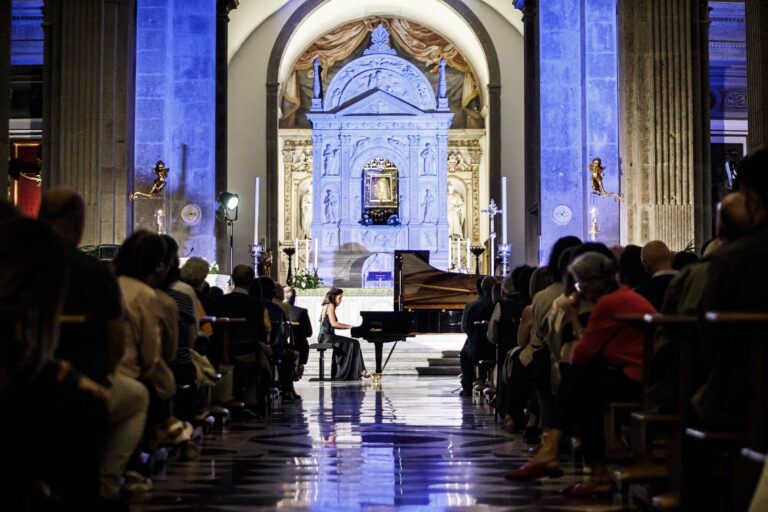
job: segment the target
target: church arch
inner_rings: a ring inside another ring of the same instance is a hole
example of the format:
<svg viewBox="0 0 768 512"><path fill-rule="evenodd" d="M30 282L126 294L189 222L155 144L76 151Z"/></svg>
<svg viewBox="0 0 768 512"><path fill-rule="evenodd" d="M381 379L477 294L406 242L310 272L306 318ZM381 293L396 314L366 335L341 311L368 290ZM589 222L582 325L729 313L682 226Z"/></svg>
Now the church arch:
<svg viewBox="0 0 768 512"><path fill-rule="evenodd" d="M280 202L278 192L278 150L278 108L280 80L279 74L285 51L292 37L303 21L329 0L306 0L288 19L276 39L270 54L267 68L266 127L266 168L268 225L267 242L274 254L279 254L278 209ZM489 183L491 189L499 189L501 180L501 160L500 113L501 75L498 58L492 39L480 20L470 8L460 0L443 0L473 31L482 47L487 67L488 84L481 84L485 90L488 113L486 127L488 135L488 149Z"/></svg>

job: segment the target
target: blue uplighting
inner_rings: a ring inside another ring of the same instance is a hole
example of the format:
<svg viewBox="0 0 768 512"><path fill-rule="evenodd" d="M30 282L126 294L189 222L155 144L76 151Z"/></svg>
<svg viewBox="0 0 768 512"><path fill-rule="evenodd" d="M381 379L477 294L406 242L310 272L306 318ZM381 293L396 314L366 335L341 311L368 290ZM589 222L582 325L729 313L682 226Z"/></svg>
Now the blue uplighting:
<svg viewBox="0 0 768 512"><path fill-rule="evenodd" d="M43 20L43 0L13 0L12 5L11 63L15 66L24 65L42 65L44 51Z"/></svg>

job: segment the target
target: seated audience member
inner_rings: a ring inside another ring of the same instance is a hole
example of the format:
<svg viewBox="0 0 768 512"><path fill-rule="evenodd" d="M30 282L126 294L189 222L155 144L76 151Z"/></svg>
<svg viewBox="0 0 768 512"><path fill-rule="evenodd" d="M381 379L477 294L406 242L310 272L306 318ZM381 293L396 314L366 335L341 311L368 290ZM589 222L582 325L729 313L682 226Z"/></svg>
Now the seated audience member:
<svg viewBox="0 0 768 512"><path fill-rule="evenodd" d="M180 270L180 277L181 281L191 286L197 298L197 303L198 318L209 316L214 311L213 302L208 295L209 287L206 278L209 272L209 264L205 259L198 257L191 257L185 263ZM212 335L212 325L208 322L202 322L200 326L200 334L209 337Z"/></svg>
<svg viewBox="0 0 768 512"><path fill-rule="evenodd" d="M459 396L472 396L475 374L475 366L478 361L491 359L495 358L495 349L488 341L486 336L487 326L478 323L490 321L494 306L491 295L493 287L496 283L496 279L490 275L479 279L478 294L478 299L467 304L464 310L462 320L462 332L468 334L465 343L460 353L460 358L462 375L461 382L462 390Z"/></svg>
<svg viewBox="0 0 768 512"><path fill-rule="evenodd" d="M164 280L159 287L159 292L168 295L175 303L178 311L177 320L177 349L172 358L168 361L168 365L173 373L175 382L177 387L190 387L178 391L174 399L176 415L180 420L193 423L195 418L194 404L196 391L196 368L193 362L190 350L194 349L194 344L197 337L199 320L196 302L197 300L194 290L187 284L180 281L180 274L178 252L179 247L175 240L168 235L162 235L167 249L165 259L167 263L167 272Z"/></svg>
<svg viewBox="0 0 768 512"><path fill-rule="evenodd" d="M42 223L9 213L0 222L0 408L3 412L3 420L0 424L0 438L7 471L0 482L3 510L108 510L97 502L99 487L99 459L92 456L92 444L100 442L107 419L107 392L101 385L82 375L67 362L54 358L68 271L67 249L61 239Z"/></svg>
<svg viewBox="0 0 768 512"><path fill-rule="evenodd" d="M124 353L117 370L124 375L141 381L149 392L150 399L145 432L148 450L154 449L168 436L179 435L175 428L169 429L174 423L170 414L169 400L177 392L173 375L166 361L172 359L176 351L177 333L162 332L176 329L177 321L175 316L168 316L168 307L155 289L165 280L168 269L166 262L167 246L162 236L140 229L124 241L115 260L115 268L123 298L125 311ZM174 302L168 299L174 307Z"/></svg>
<svg viewBox="0 0 768 512"><path fill-rule="evenodd" d="M768 259L768 149L761 149L744 157L737 165L737 189L744 197L746 211L751 227L750 231L716 252L712 258L708 271L707 284L701 304L702 311L768 312L768 274L765 270L765 263ZM766 328L746 325L706 329L702 338L703 357L707 371L707 380L694 397L693 403L695 412L701 421L710 426L744 429L751 384L755 378L750 371L748 340L766 338Z"/></svg>
<svg viewBox="0 0 768 512"><path fill-rule="evenodd" d="M293 341L295 347L299 354L299 359L297 371L297 376L300 378L303 374L304 368L308 361L309 349L309 345L308 338L312 337L313 331L307 309L295 306L296 294L294 287L284 287L285 300L290 308L290 321L294 324L292 329Z"/></svg>
<svg viewBox="0 0 768 512"><path fill-rule="evenodd" d="M283 307L274 302L277 285L269 276L260 276L257 281L260 287L262 303L269 315L271 325L270 338L270 344L273 354L273 362L277 368L278 376L282 391L282 400L288 403L302 398L295 392L293 384L293 367L294 361L292 352L287 345L286 332L284 328L284 323L286 318Z"/></svg>
<svg viewBox="0 0 768 512"><path fill-rule="evenodd" d="M532 297L530 294L530 283L532 275L536 268L526 265L516 268L518 270L517 274L512 276L515 288L518 292L524 307L531 305Z"/></svg>
<svg viewBox="0 0 768 512"><path fill-rule="evenodd" d="M618 268L620 276L621 283L626 285L631 288L634 289L646 282L649 279L643 266L641 255L643 249L636 245L631 244L626 246L618 260L619 264Z"/></svg>
<svg viewBox="0 0 768 512"><path fill-rule="evenodd" d="M266 414L266 399L269 382L269 367L262 367L259 358L262 343L266 345L268 338L268 321L267 314L260 300L254 300L249 293L255 279L253 267L246 265L238 265L233 269L231 277L234 288L232 292L221 297L215 304L215 316L247 319L245 324L233 323L229 325L229 347L228 354L222 354L221 338L216 339L216 361L228 362L236 367L233 382L233 393L235 398L244 402L249 412L262 417Z"/></svg>
<svg viewBox="0 0 768 512"><path fill-rule="evenodd" d="M575 424L580 434L585 461L591 468L590 480L565 489L564 493L575 496L610 493L613 489L605 462L605 442L602 425L604 408L611 400L634 401L640 399L643 352L643 333L615 319L617 314L646 314L656 312L651 304L643 297L617 282L616 266L612 260L599 253L587 253L576 258L569 268L574 277L578 294L573 296L568 311L578 339L572 353L572 366L564 375L556 401L553 428L549 430L541 449L529 463L507 475L508 480L521 480L537 478L559 472L558 450L563 434ZM588 326L582 326L577 312L580 301L594 302L594 307Z"/></svg>
<svg viewBox="0 0 768 512"><path fill-rule="evenodd" d="M691 264L697 263L700 259L696 253L692 251L687 250L685 251L680 251L674 254L672 266L674 270L679 271Z"/></svg>
<svg viewBox="0 0 768 512"><path fill-rule="evenodd" d="M664 242L656 240L648 243L643 247L641 254L642 262L647 274L651 277L650 280L636 287L635 291L647 299L657 310L661 310L663 303L665 293L670 281L679 273L673 269L673 254Z"/></svg>
<svg viewBox="0 0 768 512"><path fill-rule="evenodd" d="M696 315L707 283L707 274L711 259L719 250L746 233L750 228L743 194L737 192L726 195L718 205L716 221L716 239L709 244L702 260L685 267L669 284L662 309L662 313L673 314ZM654 354L650 364L647 394L649 409L661 413L668 413L678 409L679 355L677 343L687 343L695 353L699 338L697 328L665 326L658 331Z"/></svg>
<svg viewBox="0 0 768 512"><path fill-rule="evenodd" d="M56 357L67 360L80 372L109 389L109 425L104 425L106 436L102 450L94 439L92 445L100 457L100 495L107 500L115 500L119 497L122 477L131 455L138 445L144 430L149 399L146 387L136 380L114 371L123 354L124 333L122 319L122 298L116 278L101 262L76 249L82 238L85 221L85 205L81 197L70 188L56 187L47 192L42 199L39 219L49 225L64 241L65 256L68 262L67 282L63 310L64 314L87 316L84 324L62 325Z"/></svg>

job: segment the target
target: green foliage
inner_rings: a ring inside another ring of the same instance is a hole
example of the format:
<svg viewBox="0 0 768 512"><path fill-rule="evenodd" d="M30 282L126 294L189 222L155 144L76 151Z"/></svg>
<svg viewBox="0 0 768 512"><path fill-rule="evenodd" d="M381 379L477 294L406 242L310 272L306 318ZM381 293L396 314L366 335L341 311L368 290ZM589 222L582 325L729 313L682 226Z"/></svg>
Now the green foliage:
<svg viewBox="0 0 768 512"><path fill-rule="evenodd" d="M301 269L295 274L293 286L297 289L302 290L314 289L319 288L322 283L322 279L318 276L317 269L310 271L306 269Z"/></svg>
<svg viewBox="0 0 768 512"><path fill-rule="evenodd" d="M211 274L219 274L219 267L217 263L216 262L212 262L210 265L209 272Z"/></svg>

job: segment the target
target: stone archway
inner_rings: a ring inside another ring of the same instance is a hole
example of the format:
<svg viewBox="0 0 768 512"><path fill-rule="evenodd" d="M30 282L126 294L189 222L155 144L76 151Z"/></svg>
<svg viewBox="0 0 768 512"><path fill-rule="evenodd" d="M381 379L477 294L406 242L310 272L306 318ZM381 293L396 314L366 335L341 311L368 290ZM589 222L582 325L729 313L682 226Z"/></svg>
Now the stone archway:
<svg viewBox="0 0 768 512"><path fill-rule="evenodd" d="M305 19L316 9L329 0L306 0L289 18L276 39L270 54L267 72L266 170L268 226L267 239L267 246L272 249L273 254L278 254L278 209L280 202L278 191L278 151L278 121L279 69L286 48L292 36ZM488 83L484 84L487 88L488 122L488 150L489 182L492 189L499 189L501 181L501 150L500 117L501 107L500 100L501 88L500 67L495 47L486 29L472 10L460 0L443 0L461 18L467 23L477 37L482 47L488 67Z"/></svg>

